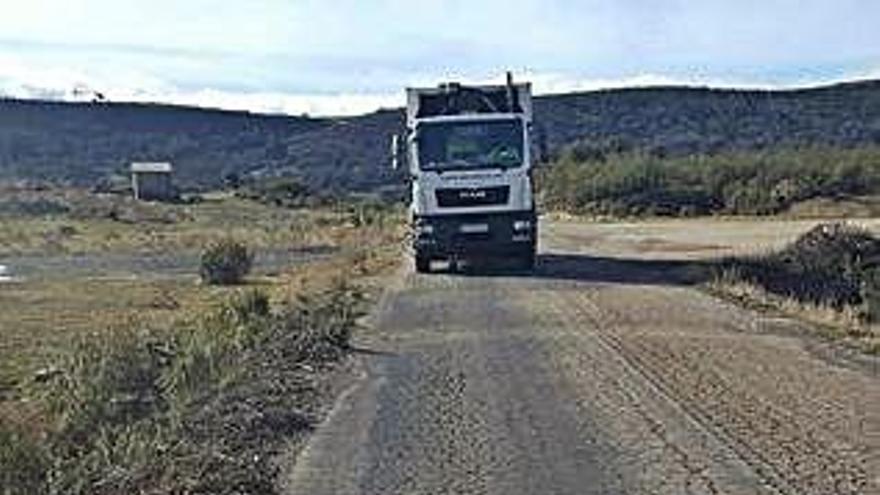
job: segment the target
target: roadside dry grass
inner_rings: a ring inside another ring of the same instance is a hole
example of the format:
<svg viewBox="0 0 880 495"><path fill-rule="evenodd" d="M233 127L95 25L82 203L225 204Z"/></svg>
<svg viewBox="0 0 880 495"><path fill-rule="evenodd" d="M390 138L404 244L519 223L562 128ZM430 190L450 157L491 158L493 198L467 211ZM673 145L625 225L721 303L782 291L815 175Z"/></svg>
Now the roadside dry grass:
<svg viewBox="0 0 880 495"><path fill-rule="evenodd" d="M880 196L855 196L840 199L828 198L817 198L793 204L789 209L782 214L784 217L805 219L876 218L880 217Z"/></svg>
<svg viewBox="0 0 880 495"><path fill-rule="evenodd" d="M99 334L107 329L130 323L160 327L175 319L185 318L225 298L236 289L202 286L197 283L197 266L192 266L192 275L158 278L121 274L114 278L79 276L68 276L62 268L47 278L28 279L0 285L0 397L8 395L18 382L42 367L51 356L66 349L72 336L88 333ZM220 200L200 207L197 220L162 224L160 233L151 222L127 223L100 218L74 218L67 214L60 216L5 216L0 221L0 253L28 253L32 256L56 255L60 252L94 252L112 254L140 251L164 252L172 256L210 240L237 235L251 245L274 246L295 246L308 242L303 233L291 234L292 230L270 237L261 237L261 233L269 230L256 221L264 209L233 200ZM272 222L281 230L295 224L297 228L317 230L311 222L285 211L271 213L264 222ZM263 287L281 283L270 278L248 280L250 285ZM51 241L47 233L61 230L63 225L69 234L63 239ZM340 217L334 242L339 242L346 236ZM188 206L146 205L148 209L188 209Z"/></svg>
<svg viewBox="0 0 880 495"><path fill-rule="evenodd" d="M60 279L0 285L0 381L0 389L9 394L20 382L46 366L53 356L68 349L72 336L87 334L99 335L123 324L134 324L153 327L161 327L190 313L197 313L229 292L217 288L199 287L190 279L146 280L131 279L125 280Z"/></svg>
<svg viewBox="0 0 880 495"><path fill-rule="evenodd" d="M260 248L285 248L324 243L338 248L334 256L248 278L242 286L220 287L198 284L198 265L190 273L164 277L125 276L105 278L59 276L0 284L0 474L0 493L189 493L267 492L276 470L271 459L285 444L305 435L332 391L331 369L345 353L345 343L369 289L370 277L397 263L399 218L393 212L365 211L355 207L307 211L277 209L221 195L196 205L147 205L143 207L176 215L174 222L133 221L62 214L0 217L0 253L29 253L36 256L70 252L105 253L175 252L199 247L210 240L231 237ZM252 412L268 404L267 420L265 426L254 426ZM61 231L67 232L63 241L47 242L46 232Z"/></svg>
<svg viewBox="0 0 880 495"><path fill-rule="evenodd" d="M198 283L198 266L171 276L153 277L125 270L125 259L137 260L139 255L151 253L176 257L186 253L197 253L204 245L219 239L235 239L252 249L279 250L316 246L337 248L340 259L366 256L377 242L385 242L398 219L386 211L365 222L362 215L351 205L315 210L294 210L275 208L224 194L207 195L203 202L191 205L144 204L116 196L92 195L84 191L63 189L17 191L3 190L5 202L18 201L19 210L0 212L0 262L26 253L32 263L42 255L58 257L60 253L87 253L112 256L123 261L111 277L92 278L79 269L74 276L61 267L47 276L0 285L0 399L9 395L20 381L40 369L53 354L66 348L72 335L101 332L127 323L162 328L172 321L201 313L238 291L236 287L209 287ZM254 275L247 279L247 286L271 292L290 292L290 267L271 270L275 276ZM21 211L20 205L49 203L63 205L45 214Z"/></svg>
<svg viewBox="0 0 880 495"><path fill-rule="evenodd" d="M223 236L246 242L254 249L282 246L332 245L345 235L349 213L345 206L313 210L276 208L225 194L206 195L201 201L191 204L175 204L141 203L115 195L94 195L84 191L61 189L43 191L3 191L4 196L17 196L17 210L0 210L0 255L39 253L83 253L124 252L138 253L153 252L197 251L207 242ZM47 214L20 214L28 209L22 205L47 203L61 205Z"/></svg>

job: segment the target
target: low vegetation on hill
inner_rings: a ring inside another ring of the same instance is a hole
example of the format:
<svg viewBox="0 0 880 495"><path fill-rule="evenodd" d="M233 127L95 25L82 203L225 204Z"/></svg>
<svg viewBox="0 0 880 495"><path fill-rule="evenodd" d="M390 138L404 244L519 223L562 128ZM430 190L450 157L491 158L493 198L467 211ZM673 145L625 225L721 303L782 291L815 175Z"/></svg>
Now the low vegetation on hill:
<svg viewBox="0 0 880 495"><path fill-rule="evenodd" d="M79 104L0 100L0 178L36 178L90 186L123 176L128 163L135 160L169 160L175 163L177 180L184 188L220 185L228 176L295 177L315 192L372 191L404 186L404 172L390 170L388 153L390 136L403 130L404 118L401 109L384 110L361 116L342 118L314 118L260 115L157 105L101 103ZM797 146L807 144L846 148L880 144L880 82L869 81L821 88L792 91L740 91L699 88L641 88L540 96L534 102L535 124L540 140L554 157L577 140L605 150L622 149L662 156L679 156Z"/></svg>
<svg viewBox="0 0 880 495"><path fill-rule="evenodd" d="M673 87L637 88L566 94L538 98L535 103L535 116L539 128L545 129L550 150L558 150L579 140L597 144L607 143L661 155L711 154L720 152L788 147L805 144L846 147L880 143L880 81L866 81L809 89L778 91L731 90Z"/></svg>
<svg viewBox="0 0 880 495"><path fill-rule="evenodd" d="M663 216L680 216L714 214L764 215L784 212L798 203L817 198L841 199L854 197L880 195L880 147L868 147L851 149L812 147L677 157L664 157L637 151L604 152L584 142L567 148L557 162L545 168L540 179L543 200L548 208L582 214L620 216L658 215Z"/></svg>
<svg viewBox="0 0 880 495"><path fill-rule="evenodd" d="M329 125L327 121L296 117L257 115L241 112L232 112L160 105L130 104L80 104L7 100L0 101L0 178L34 178L90 185L113 174L126 173L128 164L133 161L173 160L179 180L185 184L203 182L217 184L227 173L247 171L264 166L274 157L285 153L284 141L297 134L316 130Z"/></svg>

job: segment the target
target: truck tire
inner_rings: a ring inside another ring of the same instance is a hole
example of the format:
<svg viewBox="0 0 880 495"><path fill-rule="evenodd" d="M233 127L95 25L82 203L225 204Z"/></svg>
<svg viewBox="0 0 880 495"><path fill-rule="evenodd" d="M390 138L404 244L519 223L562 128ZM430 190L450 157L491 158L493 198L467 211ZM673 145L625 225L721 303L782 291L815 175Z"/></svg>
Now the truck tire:
<svg viewBox="0 0 880 495"><path fill-rule="evenodd" d="M521 269L526 271L530 271L534 270L536 263L536 254L534 248L521 255L519 262Z"/></svg>
<svg viewBox="0 0 880 495"><path fill-rule="evenodd" d="M422 253L416 252L415 257L415 269L417 273L426 273L430 272L430 258Z"/></svg>

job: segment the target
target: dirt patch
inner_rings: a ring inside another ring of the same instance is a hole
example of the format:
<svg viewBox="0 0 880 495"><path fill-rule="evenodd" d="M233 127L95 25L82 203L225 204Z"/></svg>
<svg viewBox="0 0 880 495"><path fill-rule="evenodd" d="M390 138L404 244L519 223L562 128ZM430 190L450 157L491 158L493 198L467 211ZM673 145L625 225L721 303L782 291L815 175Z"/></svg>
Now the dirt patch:
<svg viewBox="0 0 880 495"><path fill-rule="evenodd" d="M676 253L682 253L706 251L711 251L716 252L729 249L731 247L714 244L707 244L680 242L672 242L664 239L652 237L640 240L634 245L637 252L653 252Z"/></svg>
<svg viewBox="0 0 880 495"><path fill-rule="evenodd" d="M871 218L880 216L880 197L870 196L866 197L855 197L839 199L825 198L817 198L794 204L784 215L797 218L833 219L846 218Z"/></svg>

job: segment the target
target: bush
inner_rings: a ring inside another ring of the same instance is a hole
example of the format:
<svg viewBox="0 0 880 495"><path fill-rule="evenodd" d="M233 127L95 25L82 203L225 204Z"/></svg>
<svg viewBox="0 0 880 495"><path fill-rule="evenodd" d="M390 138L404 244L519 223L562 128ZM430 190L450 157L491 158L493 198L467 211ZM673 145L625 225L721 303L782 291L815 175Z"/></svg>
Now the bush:
<svg viewBox="0 0 880 495"><path fill-rule="evenodd" d="M118 425L129 423L150 414L160 401L161 394L157 384L169 356L155 343L152 336L148 333L123 325L100 336L92 335L75 342L70 353L65 355L60 368L63 372L53 382L50 391L49 402L61 420L61 431L74 442L90 435L95 424Z"/></svg>
<svg viewBox="0 0 880 495"><path fill-rule="evenodd" d="M880 321L880 266L870 266L865 273L862 289L862 297L864 301L865 313L868 320L874 322Z"/></svg>
<svg viewBox="0 0 880 495"><path fill-rule="evenodd" d="M301 354L300 359L318 360L323 359L334 359L349 349L351 336L356 326L358 317L362 316L361 309L364 296L361 292L341 282L325 292L303 296L282 317L284 331L296 340L296 345L289 346Z"/></svg>
<svg viewBox="0 0 880 495"><path fill-rule="evenodd" d="M728 271L736 274L740 279L760 286L769 292L806 303L839 309L861 306L865 317L876 322L880 318L880 239L861 227L840 223L818 225L778 252L756 259L731 261Z"/></svg>
<svg viewBox="0 0 880 495"><path fill-rule="evenodd" d="M60 360L59 375L53 378L46 390L48 403L57 420L58 428L51 437L52 470L49 479L49 491L53 493L133 493L140 480L137 474L151 469L164 443L162 425L153 421L158 412L165 410L166 404L161 384L161 378L173 356L172 350L156 336L129 326L123 326L105 334L84 337Z"/></svg>
<svg viewBox="0 0 880 495"><path fill-rule="evenodd" d="M11 426L4 423L0 419L0 495L34 495L46 493L46 474L49 463L44 447Z"/></svg>
<svg viewBox="0 0 880 495"><path fill-rule="evenodd" d="M308 185L298 179L290 177L280 177L278 178L266 179L252 183L246 187L242 187L239 180L237 187L236 196L273 206L291 208L298 208L323 204L327 199L311 190Z"/></svg>
<svg viewBox="0 0 880 495"><path fill-rule="evenodd" d="M539 179L543 199L550 208L577 213L629 216L634 215L732 214L763 215L779 213L796 203L819 197L836 199L861 195L880 195L880 148L872 147L856 149L804 148L676 157L666 157L636 152L611 154L582 147L572 147L552 165L543 169Z"/></svg>
<svg viewBox="0 0 880 495"><path fill-rule="evenodd" d="M381 227L388 223L391 215L393 211L392 206L377 200L358 200L349 206L349 215L351 224L356 228L377 226Z"/></svg>
<svg viewBox="0 0 880 495"><path fill-rule="evenodd" d="M200 275L202 280L209 284L229 285L240 283L250 271L253 261L253 253L243 244L231 239L224 239L210 244L202 251L201 258Z"/></svg>
<svg viewBox="0 0 880 495"><path fill-rule="evenodd" d="M58 373L38 384L56 426L43 437L23 435L24 428L0 422L0 495L54 493L76 494L161 493L266 493L272 488L278 471L270 453L311 425L311 416L300 411L311 404L303 395L320 393L303 380L303 368L296 363L311 363L311 369L344 356L361 310L362 296L359 290L340 284L325 291L304 295L280 313L270 311L268 296L258 291L243 291L212 312L182 323L172 332L149 332L127 325L105 334L87 336L63 353L57 364Z"/></svg>
<svg viewBox="0 0 880 495"><path fill-rule="evenodd" d="M270 301L268 296L265 292L254 289L238 294L229 301L226 308L232 319L238 322L246 322L269 316L270 312Z"/></svg>

